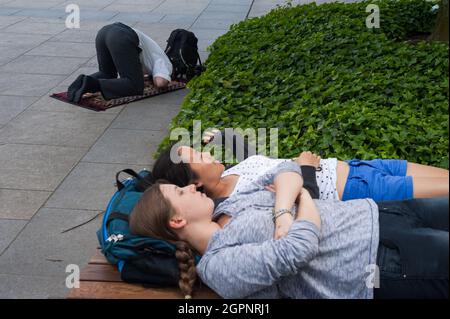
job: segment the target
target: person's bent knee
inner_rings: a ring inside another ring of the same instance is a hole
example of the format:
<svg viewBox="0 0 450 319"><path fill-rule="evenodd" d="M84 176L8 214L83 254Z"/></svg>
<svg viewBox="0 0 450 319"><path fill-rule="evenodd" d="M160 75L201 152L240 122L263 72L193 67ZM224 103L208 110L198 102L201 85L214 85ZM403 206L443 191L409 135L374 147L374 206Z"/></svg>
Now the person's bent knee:
<svg viewBox="0 0 450 319"><path fill-rule="evenodd" d="M155 86L155 87L160 88L164 88L168 86L169 82L169 81L161 77L155 77L153 78L153 82Z"/></svg>

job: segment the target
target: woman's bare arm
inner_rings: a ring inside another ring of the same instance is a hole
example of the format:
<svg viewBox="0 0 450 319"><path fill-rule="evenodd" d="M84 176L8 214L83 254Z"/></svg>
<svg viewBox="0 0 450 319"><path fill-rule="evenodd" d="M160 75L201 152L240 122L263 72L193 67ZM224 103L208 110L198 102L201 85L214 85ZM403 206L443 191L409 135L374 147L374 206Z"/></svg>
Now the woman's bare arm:
<svg viewBox="0 0 450 319"><path fill-rule="evenodd" d="M320 215L316 206L308 191L303 188L299 197L299 203L297 213L296 220L305 220L310 222L317 226L320 230L321 226L321 220Z"/></svg>
<svg viewBox="0 0 450 319"><path fill-rule="evenodd" d="M303 185L303 181L302 177L298 174L294 172L286 172L278 175L274 180L274 186L276 194L275 207L274 206L275 212L284 209L291 210L296 200L299 196ZM290 228L293 221L292 215L288 213L285 213L276 218L275 223L275 233L274 235L275 239L279 239L287 234Z"/></svg>

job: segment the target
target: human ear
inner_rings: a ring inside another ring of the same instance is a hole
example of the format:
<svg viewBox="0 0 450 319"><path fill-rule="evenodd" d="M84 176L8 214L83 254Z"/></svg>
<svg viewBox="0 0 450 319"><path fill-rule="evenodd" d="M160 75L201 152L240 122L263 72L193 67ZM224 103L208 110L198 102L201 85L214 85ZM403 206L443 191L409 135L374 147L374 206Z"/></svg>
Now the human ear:
<svg viewBox="0 0 450 319"><path fill-rule="evenodd" d="M178 216L173 216L169 221L169 226L174 229L180 229L184 227L186 225L187 221L183 218Z"/></svg>
<svg viewBox="0 0 450 319"><path fill-rule="evenodd" d="M203 183L200 181L195 181L194 183L197 189L203 186Z"/></svg>

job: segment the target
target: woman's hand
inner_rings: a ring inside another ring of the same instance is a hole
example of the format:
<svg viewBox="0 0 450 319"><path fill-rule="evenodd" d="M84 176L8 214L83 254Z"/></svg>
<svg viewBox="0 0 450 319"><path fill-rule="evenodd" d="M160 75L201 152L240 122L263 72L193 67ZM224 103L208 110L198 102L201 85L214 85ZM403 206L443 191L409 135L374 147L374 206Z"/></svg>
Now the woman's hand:
<svg viewBox="0 0 450 319"><path fill-rule="evenodd" d="M203 136L202 139L203 144L206 145L212 141L216 133L221 132L217 129L212 129L209 131L205 131Z"/></svg>
<svg viewBox="0 0 450 319"><path fill-rule="evenodd" d="M312 151L304 151L306 152L302 152L299 157L294 160L301 166L313 166L317 169L320 165L320 161L321 157L316 154L311 152Z"/></svg>
<svg viewBox="0 0 450 319"><path fill-rule="evenodd" d="M293 218L291 214L287 213L285 213L278 217L275 221L275 229L274 238L277 239L282 238L280 237L286 236L293 222Z"/></svg>

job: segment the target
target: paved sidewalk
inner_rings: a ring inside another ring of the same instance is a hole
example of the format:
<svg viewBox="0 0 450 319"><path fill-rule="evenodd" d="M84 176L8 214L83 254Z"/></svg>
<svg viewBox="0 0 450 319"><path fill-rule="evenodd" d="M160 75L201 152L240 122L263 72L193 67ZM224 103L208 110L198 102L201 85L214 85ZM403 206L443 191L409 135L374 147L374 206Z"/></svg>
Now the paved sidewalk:
<svg viewBox="0 0 450 319"><path fill-rule="evenodd" d="M67 264L85 265L97 246L95 231L99 228L101 218L67 233L62 231L90 219L103 210L114 191L113 180L115 172L124 168L141 169L152 165L152 155L161 139L167 134L167 125L177 113L187 90L159 96L98 113L62 103L48 97L49 93L63 91L81 73L93 73L97 67L94 43L96 33L103 25L116 21L122 21L147 33L164 48L170 31L176 28L186 28L195 32L199 39L199 46L203 60L207 58L206 48L219 36L226 32L231 24L247 18L262 15L283 1L257 0L77 0L73 1L51 0L0 0L0 246L0 298L64 298L69 291L65 286ZM77 3L81 10L81 29L72 30L65 28L66 4Z"/></svg>

